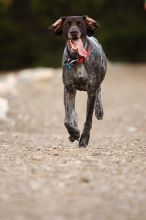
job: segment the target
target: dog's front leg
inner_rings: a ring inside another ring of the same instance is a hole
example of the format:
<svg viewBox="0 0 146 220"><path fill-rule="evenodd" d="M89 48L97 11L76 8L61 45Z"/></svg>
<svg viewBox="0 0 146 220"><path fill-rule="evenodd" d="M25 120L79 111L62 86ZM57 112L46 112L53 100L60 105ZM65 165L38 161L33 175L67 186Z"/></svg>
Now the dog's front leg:
<svg viewBox="0 0 146 220"><path fill-rule="evenodd" d="M64 122L66 129L67 127L68 132L70 135L70 137L69 138L71 142L75 142L74 141L79 139L80 135L80 132L77 126L77 116L75 110L75 102L76 90L72 89L70 90L66 89L66 86L64 89L64 98L65 114L65 122Z"/></svg>
<svg viewBox="0 0 146 220"><path fill-rule="evenodd" d="M93 91L88 91L87 109L86 116L86 120L84 126L83 132L80 139L79 143L79 147L86 147L88 144L90 136L90 131L92 127L92 119L94 110L95 102L96 95L96 91L92 90Z"/></svg>

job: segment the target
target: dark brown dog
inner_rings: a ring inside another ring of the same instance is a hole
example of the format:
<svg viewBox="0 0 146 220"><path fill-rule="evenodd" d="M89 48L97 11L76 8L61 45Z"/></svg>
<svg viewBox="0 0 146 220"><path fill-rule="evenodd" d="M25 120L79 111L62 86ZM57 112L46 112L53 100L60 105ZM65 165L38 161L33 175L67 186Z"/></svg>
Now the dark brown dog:
<svg viewBox="0 0 146 220"><path fill-rule="evenodd" d="M94 33L97 27L96 21L91 18L87 16L71 16L67 17L62 17L55 22L51 27L52 32L57 36L61 36L62 34L67 37L67 42L66 46L64 50L63 59L62 66L63 64L63 72L64 94L65 116L65 125L70 135L69 139L72 141L79 140L79 147L86 147L88 144L90 136L90 132L92 125L92 119L94 108L97 119L101 120L103 117L103 109L101 101L101 88L100 86L105 76L106 71L107 67L106 58L101 46L97 40L93 37L91 37ZM75 109L75 100L76 90L87 91L88 96L87 105L86 119L82 135L80 136L80 132L77 125L77 117Z"/></svg>

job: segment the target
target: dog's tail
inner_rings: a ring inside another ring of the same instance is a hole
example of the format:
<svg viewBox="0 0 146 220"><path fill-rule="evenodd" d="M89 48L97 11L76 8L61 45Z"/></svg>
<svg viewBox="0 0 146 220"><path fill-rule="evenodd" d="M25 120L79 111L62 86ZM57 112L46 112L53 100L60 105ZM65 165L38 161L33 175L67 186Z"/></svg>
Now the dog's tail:
<svg viewBox="0 0 146 220"><path fill-rule="evenodd" d="M96 92L95 108L95 115L98 120L102 120L104 115L103 106L102 107L101 96L101 88L99 88Z"/></svg>

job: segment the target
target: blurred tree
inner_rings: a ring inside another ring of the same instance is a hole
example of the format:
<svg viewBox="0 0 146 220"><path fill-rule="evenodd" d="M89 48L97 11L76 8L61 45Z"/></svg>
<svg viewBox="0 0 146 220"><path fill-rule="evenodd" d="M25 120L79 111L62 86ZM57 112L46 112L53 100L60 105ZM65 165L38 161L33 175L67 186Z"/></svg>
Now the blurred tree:
<svg viewBox="0 0 146 220"><path fill-rule="evenodd" d="M81 1L76 0L68 2L67 0L0 0L0 61L0 69L3 70L14 69L37 66L52 66L56 67L61 65L61 56L64 45L64 39L56 40L48 31L48 26L54 22L59 17L63 15L78 15L87 14L97 20L101 24L101 28L97 31L96 36L102 44L109 60L115 61L146 62L146 30L145 26L146 20L146 15L143 6L143 0L109 0L79 0Z"/></svg>
<svg viewBox="0 0 146 220"><path fill-rule="evenodd" d="M144 0L144 9L146 12L146 0Z"/></svg>

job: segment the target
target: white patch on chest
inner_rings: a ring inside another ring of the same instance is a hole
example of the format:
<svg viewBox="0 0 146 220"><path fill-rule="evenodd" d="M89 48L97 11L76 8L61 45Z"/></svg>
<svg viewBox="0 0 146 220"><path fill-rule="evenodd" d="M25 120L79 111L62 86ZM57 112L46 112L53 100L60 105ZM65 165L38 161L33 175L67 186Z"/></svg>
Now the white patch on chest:
<svg viewBox="0 0 146 220"><path fill-rule="evenodd" d="M83 64L79 64L81 65L78 65L77 69L77 73L76 73L78 78L87 78L88 77L87 72Z"/></svg>

